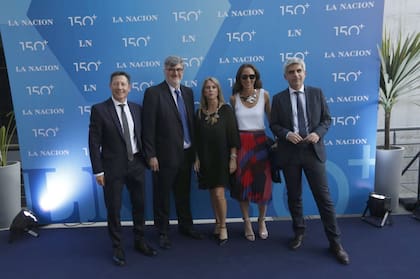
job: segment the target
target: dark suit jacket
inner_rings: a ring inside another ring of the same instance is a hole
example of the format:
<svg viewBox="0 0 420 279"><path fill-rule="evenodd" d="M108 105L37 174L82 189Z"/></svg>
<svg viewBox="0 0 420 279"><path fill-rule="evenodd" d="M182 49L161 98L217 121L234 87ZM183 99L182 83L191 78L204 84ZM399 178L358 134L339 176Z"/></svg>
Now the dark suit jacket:
<svg viewBox="0 0 420 279"><path fill-rule="evenodd" d="M183 129L181 119L175 102L172 96L169 86L165 80L163 82L155 86L150 87L146 89L143 101L143 114L142 118L143 124L143 142L147 163L151 157L158 157L160 167L179 167L184 157L183 138ZM189 128L192 144L194 148L194 133L193 129L194 111L194 103L193 92L191 88L181 85L180 87L185 104L188 117Z"/></svg>
<svg viewBox="0 0 420 279"><path fill-rule="evenodd" d="M278 142L279 162L282 167L289 162L292 156L294 156L296 146L292 143L286 140L286 136L288 132L293 131L293 114L289 91L288 89L287 89L273 96L271 114L270 127L274 135L278 137ZM309 86L305 86L304 90L306 98L306 109L309 127L309 133L314 132L321 138L317 143L313 145L317 157L321 162L325 162L326 158L325 146L323 141L323 137L327 132L331 122L331 118L326 101L321 89Z"/></svg>
<svg viewBox="0 0 420 279"><path fill-rule="evenodd" d="M126 172L128 163L126 149L126 145L124 140L122 128L112 100L110 97L109 99L101 103L92 106L91 111L89 131L89 150L93 173L105 172L107 177L114 177L124 175ZM131 112L134 124L134 130L140 152L142 152L141 133L141 107L137 104L131 102L127 102Z"/></svg>

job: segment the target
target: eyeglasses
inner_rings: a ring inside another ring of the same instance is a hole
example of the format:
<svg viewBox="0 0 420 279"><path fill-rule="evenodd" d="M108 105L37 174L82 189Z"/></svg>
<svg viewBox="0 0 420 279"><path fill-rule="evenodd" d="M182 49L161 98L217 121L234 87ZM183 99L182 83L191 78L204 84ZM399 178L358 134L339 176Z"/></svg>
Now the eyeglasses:
<svg viewBox="0 0 420 279"><path fill-rule="evenodd" d="M241 75L241 79L244 80L248 79L249 78L250 80L254 80L256 77L256 75L254 74L249 75L243 74L245 75Z"/></svg>
<svg viewBox="0 0 420 279"><path fill-rule="evenodd" d="M178 72L179 73L184 71L184 69L182 68L166 68L167 71L172 72Z"/></svg>

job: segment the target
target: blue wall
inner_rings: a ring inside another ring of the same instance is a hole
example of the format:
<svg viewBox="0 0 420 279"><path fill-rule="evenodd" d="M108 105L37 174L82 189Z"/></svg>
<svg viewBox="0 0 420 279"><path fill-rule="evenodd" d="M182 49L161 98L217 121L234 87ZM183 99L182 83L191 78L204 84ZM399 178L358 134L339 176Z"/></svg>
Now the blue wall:
<svg viewBox="0 0 420 279"><path fill-rule="evenodd" d="M178 1L84 1L80 0L66 1L46 0L42 1L17 1L0 8L0 24L18 129L27 203L38 215L43 223L100 221L106 218L101 188L97 186L91 172L87 143L90 106L109 97L110 93L108 86L110 73L119 69L131 73L133 86L129 99L141 104L145 88L163 81L163 59L170 54L180 55L185 61L184 83L193 88L198 103L203 78L211 75L220 79L226 99L231 93L231 88L237 68L244 62L255 64L261 73L264 87L272 96L288 86L282 74L282 65L286 58L296 56L305 59L307 66L306 83L323 88L334 120L325 141L329 158L327 165L331 191L338 214L362 213L368 192L373 189L379 68L377 49L382 33L383 0L375 1L278 1L223 0L205 1L182 0ZM192 204L194 219L212 218L211 209L207 192L198 190L194 180ZM268 216L288 216L284 184L275 184ZM318 214L309 190L304 187L305 214ZM240 212L237 203L228 197L228 217L240 217ZM152 218L150 173L147 173L147 217ZM128 198L123 209L124 219L130 219Z"/></svg>

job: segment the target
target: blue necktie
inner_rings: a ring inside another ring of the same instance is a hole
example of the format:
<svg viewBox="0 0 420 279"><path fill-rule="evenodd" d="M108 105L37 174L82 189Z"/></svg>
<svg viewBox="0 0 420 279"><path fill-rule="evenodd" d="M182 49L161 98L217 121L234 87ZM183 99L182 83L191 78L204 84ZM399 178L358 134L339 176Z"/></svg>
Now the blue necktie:
<svg viewBox="0 0 420 279"><path fill-rule="evenodd" d="M183 100L181 93L177 88L175 91L177 98L178 109L182 123L184 136L184 140L186 144L190 144L191 141L189 133L187 118L186 110L184 101Z"/></svg>
<svg viewBox="0 0 420 279"><path fill-rule="evenodd" d="M299 133L302 138L304 138L307 136L306 125L305 121L303 105L299 97L300 91L295 91L294 93L296 97L297 110L298 124Z"/></svg>
<svg viewBox="0 0 420 279"><path fill-rule="evenodd" d="M129 131L127 118L125 113L124 108L125 104L119 104L119 105L121 109L121 118L123 129L123 134L126 145L128 160L131 161L133 160L133 154L131 141L130 137L130 133Z"/></svg>

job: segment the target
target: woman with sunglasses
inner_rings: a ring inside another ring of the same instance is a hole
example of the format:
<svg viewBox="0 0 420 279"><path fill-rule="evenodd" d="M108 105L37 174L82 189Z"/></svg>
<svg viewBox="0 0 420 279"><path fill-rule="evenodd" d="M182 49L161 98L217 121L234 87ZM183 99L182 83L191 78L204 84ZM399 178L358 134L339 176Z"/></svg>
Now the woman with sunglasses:
<svg viewBox="0 0 420 279"><path fill-rule="evenodd" d="M246 239L250 241L255 241L255 236L250 219L249 208L250 202L258 204L259 215L258 216L258 234L261 239L268 239L268 233L265 222L267 204L271 201L272 193L272 184L270 166L266 144L267 138L265 132L265 116L269 121L270 113L270 103L268 91L263 90L259 72L253 64L244 64L239 67L237 72L230 103L234 109L237 120L240 137L241 147L237 153L237 157L232 159L237 160L237 168L233 185L231 191L231 196L235 199L239 201L240 207L244 222L244 234Z"/></svg>

